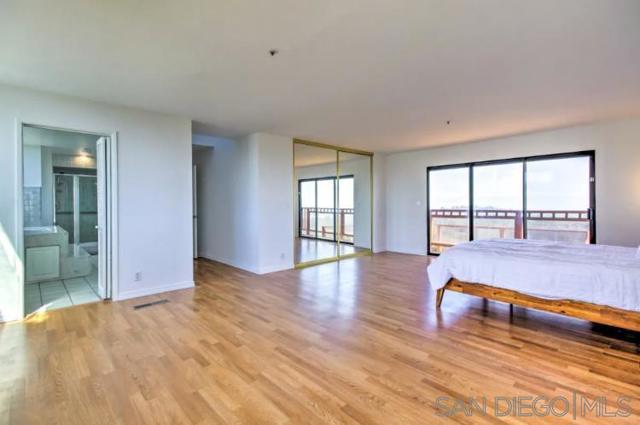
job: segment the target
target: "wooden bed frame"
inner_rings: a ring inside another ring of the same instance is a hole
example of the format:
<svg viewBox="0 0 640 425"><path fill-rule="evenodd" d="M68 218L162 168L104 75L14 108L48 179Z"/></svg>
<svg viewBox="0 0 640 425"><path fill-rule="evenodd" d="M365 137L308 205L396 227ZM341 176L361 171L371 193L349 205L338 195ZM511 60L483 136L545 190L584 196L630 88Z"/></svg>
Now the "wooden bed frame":
<svg viewBox="0 0 640 425"><path fill-rule="evenodd" d="M489 299L564 315L603 324L640 332L640 313L606 306L571 300L550 300L531 296L514 291L481 284L469 283L451 279L445 286L437 291L436 306L439 310L442 303L445 291L446 290L477 296Z"/></svg>

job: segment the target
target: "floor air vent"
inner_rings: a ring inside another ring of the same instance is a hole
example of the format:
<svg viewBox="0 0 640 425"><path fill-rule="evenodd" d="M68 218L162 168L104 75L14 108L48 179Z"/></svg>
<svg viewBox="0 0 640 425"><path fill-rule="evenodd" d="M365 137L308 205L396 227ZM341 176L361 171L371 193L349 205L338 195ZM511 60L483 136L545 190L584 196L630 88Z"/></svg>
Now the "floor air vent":
<svg viewBox="0 0 640 425"><path fill-rule="evenodd" d="M170 301L167 299L164 299L160 300L147 303L136 305L134 306L134 310L136 310L153 306L155 305L168 303Z"/></svg>

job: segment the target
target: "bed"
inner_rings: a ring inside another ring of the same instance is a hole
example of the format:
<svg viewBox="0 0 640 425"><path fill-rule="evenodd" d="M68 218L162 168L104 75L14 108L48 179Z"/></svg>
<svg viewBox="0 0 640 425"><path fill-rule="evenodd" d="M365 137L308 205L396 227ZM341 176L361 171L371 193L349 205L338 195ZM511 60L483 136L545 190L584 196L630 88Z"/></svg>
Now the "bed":
<svg viewBox="0 0 640 425"><path fill-rule="evenodd" d="M432 287L437 290L436 305L440 308L446 290L453 291L579 318L599 323L640 331L640 257L637 249L616 246L575 244L545 241L523 240L489 239L458 244L442 253L428 268L428 274Z"/></svg>

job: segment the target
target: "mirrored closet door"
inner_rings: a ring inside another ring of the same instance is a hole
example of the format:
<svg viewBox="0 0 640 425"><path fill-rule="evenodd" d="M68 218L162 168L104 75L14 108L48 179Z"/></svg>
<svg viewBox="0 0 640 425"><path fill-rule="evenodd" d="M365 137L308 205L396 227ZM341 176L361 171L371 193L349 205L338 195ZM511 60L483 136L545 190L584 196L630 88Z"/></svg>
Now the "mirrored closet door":
<svg viewBox="0 0 640 425"><path fill-rule="evenodd" d="M296 266L306 266L371 253L372 231L372 154L355 152L332 146L298 140L294 142L294 187L296 192L294 218L294 255Z"/></svg>

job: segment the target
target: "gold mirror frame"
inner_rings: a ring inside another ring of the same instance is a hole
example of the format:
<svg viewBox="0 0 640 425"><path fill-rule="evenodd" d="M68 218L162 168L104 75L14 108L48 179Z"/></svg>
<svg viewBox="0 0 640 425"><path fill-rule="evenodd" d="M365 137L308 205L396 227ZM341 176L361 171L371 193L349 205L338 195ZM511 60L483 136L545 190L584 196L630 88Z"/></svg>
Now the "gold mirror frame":
<svg viewBox="0 0 640 425"><path fill-rule="evenodd" d="M340 176L340 153L347 153L366 156L369 157L370 200L370 247L361 251L343 255L340 254L340 240L336 237L337 249L337 255L332 257L302 262L294 264L294 268L298 269L337 261L352 258L364 256L369 256L373 254L374 234L374 213L373 215L374 201L373 158L374 154L371 152L311 141L294 138L292 144L293 156L292 154L293 168L292 182L294 199L293 206L297 205L296 199L298 195L296 168L295 148L296 144L334 150L336 153L336 178L339 183ZM295 227L295 218L298 212L293 210L293 224ZM294 254L296 249L295 243L296 237L294 236L293 244Z"/></svg>

